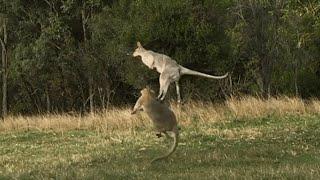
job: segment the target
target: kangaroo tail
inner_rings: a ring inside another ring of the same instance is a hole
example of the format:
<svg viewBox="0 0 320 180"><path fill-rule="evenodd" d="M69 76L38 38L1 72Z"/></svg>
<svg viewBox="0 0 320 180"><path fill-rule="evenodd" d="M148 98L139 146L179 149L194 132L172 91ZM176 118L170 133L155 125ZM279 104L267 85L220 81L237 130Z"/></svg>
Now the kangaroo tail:
<svg viewBox="0 0 320 180"><path fill-rule="evenodd" d="M173 143L169 151L164 155L156 158L151 161L151 163L155 162L156 161L164 159L170 156L176 149L178 145L178 135L179 137L177 129L175 132L174 130Z"/></svg>
<svg viewBox="0 0 320 180"><path fill-rule="evenodd" d="M182 66L180 66L180 71L181 75L187 74L188 75L193 75L200 76L208 78L217 79L222 79L227 77L228 75L228 73L224 74L226 75L219 76L215 76L199 72L192 70L189 69Z"/></svg>

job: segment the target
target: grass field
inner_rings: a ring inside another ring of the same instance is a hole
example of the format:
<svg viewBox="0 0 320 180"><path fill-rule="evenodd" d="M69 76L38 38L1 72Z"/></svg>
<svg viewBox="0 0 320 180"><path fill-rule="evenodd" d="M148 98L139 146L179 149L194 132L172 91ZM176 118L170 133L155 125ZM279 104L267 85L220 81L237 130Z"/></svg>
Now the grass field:
<svg viewBox="0 0 320 180"><path fill-rule="evenodd" d="M217 105L213 104L195 103L186 104L180 109L172 106L178 117L181 129L181 136L179 145L175 153L166 160L150 164L151 159L165 152L172 141L162 138L157 138L152 130L151 124L143 113L131 117L129 108L111 110L93 115L82 117L74 115L47 115L31 117L16 116L7 118L5 122L0 123L0 179L144 179L320 179L320 104L317 100L306 102L293 98L275 98L265 101L250 97L239 99L230 99L224 104Z"/></svg>

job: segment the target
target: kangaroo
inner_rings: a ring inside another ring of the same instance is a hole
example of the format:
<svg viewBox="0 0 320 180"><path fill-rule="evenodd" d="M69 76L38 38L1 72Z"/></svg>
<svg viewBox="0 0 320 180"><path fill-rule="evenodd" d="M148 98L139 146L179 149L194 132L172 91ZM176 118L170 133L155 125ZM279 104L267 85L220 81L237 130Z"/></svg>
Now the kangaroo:
<svg viewBox="0 0 320 180"><path fill-rule="evenodd" d="M193 75L200 76L208 78L217 79L222 79L228 77L228 72L224 75L220 76L215 76L206 74L188 69L180 65L174 60L168 56L163 54L157 53L150 50L146 50L141 44L140 42L137 42L137 47L133 53L133 57L141 56L141 59L143 63L151 69L156 69L156 71L160 73L159 81L160 85L159 95L156 97L162 101L165 97L169 86L172 82L175 82L176 86L177 99L178 103L181 103L181 99L179 83L179 79L180 79L182 75Z"/></svg>
<svg viewBox="0 0 320 180"><path fill-rule="evenodd" d="M152 121L157 132L156 135L159 137L163 136L160 134L163 133L168 137L170 137L167 132L172 132L173 136L173 144L168 152L164 155L156 158L151 161L151 163L159 160L164 159L171 155L176 149L178 142L179 130L178 130L176 117L172 110L171 110L164 104L156 100L154 92L152 91L148 88L144 88L144 89L140 91L141 95L137 101L135 105L131 114L135 114L137 111L142 110L146 112L148 116Z"/></svg>

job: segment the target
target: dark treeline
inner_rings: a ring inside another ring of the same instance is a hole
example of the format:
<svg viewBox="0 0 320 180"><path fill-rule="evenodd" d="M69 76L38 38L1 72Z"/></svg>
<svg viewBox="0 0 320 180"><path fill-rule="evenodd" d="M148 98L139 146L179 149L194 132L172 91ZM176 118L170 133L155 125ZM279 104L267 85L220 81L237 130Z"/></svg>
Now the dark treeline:
<svg viewBox="0 0 320 180"><path fill-rule="evenodd" d="M201 72L218 75L230 72L230 78L223 80L213 80L197 77L186 76L181 79L181 90L184 101L192 99L210 101L223 99L231 95L241 95L245 94L262 96L279 95L298 96L303 98L320 97L320 0L164 0L15 0L0 0L1 77L2 112L6 114L6 106L10 113L40 113L44 112L87 111L132 103L136 98L139 89L149 84L158 90L158 73L150 70L134 57L126 55L135 49L137 41L141 41L145 48L168 55L184 66ZM171 86L167 99L175 98L174 86Z"/></svg>

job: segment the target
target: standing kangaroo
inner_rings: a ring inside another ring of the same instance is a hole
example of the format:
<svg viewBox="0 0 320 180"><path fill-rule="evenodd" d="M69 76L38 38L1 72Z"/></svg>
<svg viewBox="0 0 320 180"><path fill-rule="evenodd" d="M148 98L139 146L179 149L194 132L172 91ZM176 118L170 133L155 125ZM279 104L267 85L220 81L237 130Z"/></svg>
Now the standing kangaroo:
<svg viewBox="0 0 320 180"><path fill-rule="evenodd" d="M167 133L170 132L173 134L173 143L169 151L164 155L159 157L152 160L152 162L167 158L169 156L175 151L177 146L178 146L178 142L179 130L178 130L176 117L172 110L168 108L165 104L161 103L158 101L156 99L153 91L148 88L143 88L145 89L141 90L141 95L137 101L135 105L131 114L135 114L137 111L141 110L145 111L154 124L155 130L158 132L157 135L159 138L163 132L167 137L172 137Z"/></svg>
<svg viewBox="0 0 320 180"><path fill-rule="evenodd" d="M179 84L179 80L182 75L193 75L200 76L208 78L217 79L222 79L228 76L228 73L222 76L214 76L195 71L186 68L180 65L174 60L167 56L166 55L154 52L153 51L144 49L140 42L137 42L137 47L134 52L133 55L134 57L141 56L142 62L151 69L156 69L160 74L159 81L160 85L159 94L157 98L161 100L162 101L165 97L170 83L175 82L176 86L177 98L179 104L181 101L180 89Z"/></svg>

